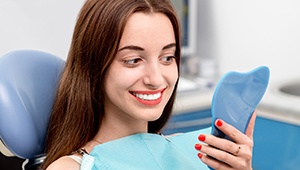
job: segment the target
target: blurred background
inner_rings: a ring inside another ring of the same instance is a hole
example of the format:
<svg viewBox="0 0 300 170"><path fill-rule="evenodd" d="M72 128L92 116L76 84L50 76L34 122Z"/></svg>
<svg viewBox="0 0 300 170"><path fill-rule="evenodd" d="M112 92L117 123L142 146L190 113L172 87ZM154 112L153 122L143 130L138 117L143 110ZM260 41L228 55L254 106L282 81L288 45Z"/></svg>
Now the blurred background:
<svg viewBox="0 0 300 170"><path fill-rule="evenodd" d="M228 0L224 1L212 0L172 0L180 17L183 29L182 34L183 44L182 75L177 102L175 106L174 115L164 132L170 133L179 131L183 132L210 126L211 122L210 104L215 85L223 74L229 71L247 71L262 65L269 66L271 73L270 85L267 92L258 108L258 117L256 126L254 156L253 164L255 169L296 169L300 164L300 146L297 142L300 138L300 47L300 1L292 0L253 0L249 1L241 0ZM55 0L0 0L0 57L13 50L26 49L42 50L66 59L77 15L84 0L67 0L63 1ZM1 155L0 160L0 168L15 169L9 166L17 165L7 161L12 160L22 162L18 159Z"/></svg>

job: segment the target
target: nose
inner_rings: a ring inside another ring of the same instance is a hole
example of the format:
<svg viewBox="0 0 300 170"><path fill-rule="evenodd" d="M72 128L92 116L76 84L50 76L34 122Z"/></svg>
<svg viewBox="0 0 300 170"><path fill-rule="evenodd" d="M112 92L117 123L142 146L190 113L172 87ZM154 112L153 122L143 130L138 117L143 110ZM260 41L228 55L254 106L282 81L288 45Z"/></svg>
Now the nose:
<svg viewBox="0 0 300 170"><path fill-rule="evenodd" d="M164 80L163 73L159 64L155 63L152 63L147 65L144 71L145 71L145 75L143 79L143 83L148 87L153 89L157 89L161 87L163 84Z"/></svg>

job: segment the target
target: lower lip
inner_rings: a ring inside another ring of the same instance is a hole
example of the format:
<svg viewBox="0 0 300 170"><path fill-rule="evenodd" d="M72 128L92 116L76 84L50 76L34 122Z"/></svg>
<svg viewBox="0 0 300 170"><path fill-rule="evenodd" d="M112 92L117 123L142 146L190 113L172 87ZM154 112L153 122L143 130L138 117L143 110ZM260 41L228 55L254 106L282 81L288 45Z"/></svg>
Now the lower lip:
<svg viewBox="0 0 300 170"><path fill-rule="evenodd" d="M160 104L160 103L162 100L163 92L161 92L161 94L160 98L159 98L155 100L144 100L137 97L133 95L139 103L140 103L147 106L154 106Z"/></svg>

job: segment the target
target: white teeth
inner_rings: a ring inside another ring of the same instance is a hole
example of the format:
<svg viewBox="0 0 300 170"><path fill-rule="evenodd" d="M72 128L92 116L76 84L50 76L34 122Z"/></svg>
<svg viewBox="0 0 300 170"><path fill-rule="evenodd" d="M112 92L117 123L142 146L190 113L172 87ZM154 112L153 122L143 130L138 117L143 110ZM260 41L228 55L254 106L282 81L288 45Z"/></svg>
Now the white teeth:
<svg viewBox="0 0 300 170"><path fill-rule="evenodd" d="M143 100L157 100L159 97L160 99L161 93L153 94L141 94L133 93L133 95Z"/></svg>

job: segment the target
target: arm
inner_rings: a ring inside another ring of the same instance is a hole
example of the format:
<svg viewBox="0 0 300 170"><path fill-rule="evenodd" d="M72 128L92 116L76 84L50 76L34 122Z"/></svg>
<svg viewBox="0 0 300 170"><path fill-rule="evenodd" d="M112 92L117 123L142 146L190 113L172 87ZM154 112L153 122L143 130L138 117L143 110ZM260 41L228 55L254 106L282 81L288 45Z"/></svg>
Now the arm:
<svg viewBox="0 0 300 170"><path fill-rule="evenodd" d="M252 170L252 152L254 143L253 142L253 135L256 116L256 110L254 114L253 114L246 131L246 134L244 134L232 126L221 120L216 120L215 124L217 128L223 132L231 138L234 142L230 141L226 139L218 138L212 135L205 135L201 134L198 139L206 144L196 144L195 148L200 151L198 155L201 160L210 167L216 169L216 170L220 169L225 170Z"/></svg>

